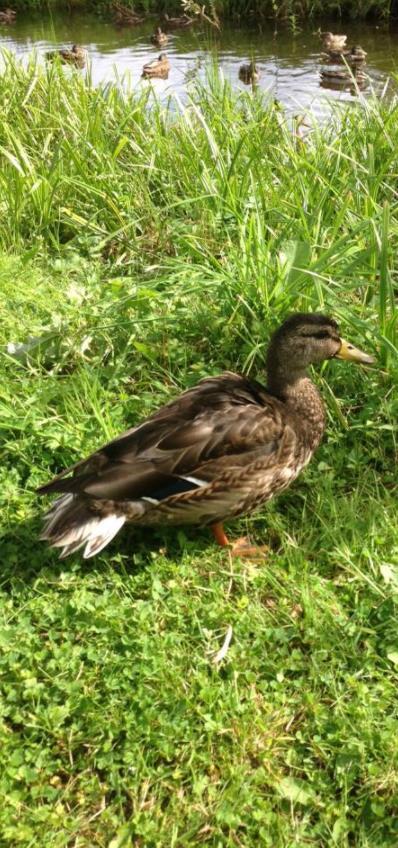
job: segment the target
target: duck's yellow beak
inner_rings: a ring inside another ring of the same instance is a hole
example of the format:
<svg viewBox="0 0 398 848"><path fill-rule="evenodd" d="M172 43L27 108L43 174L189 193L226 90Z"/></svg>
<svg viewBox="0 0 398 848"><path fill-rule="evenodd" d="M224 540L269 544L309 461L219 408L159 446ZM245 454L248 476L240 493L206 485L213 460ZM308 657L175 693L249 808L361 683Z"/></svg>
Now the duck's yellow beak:
<svg viewBox="0 0 398 848"><path fill-rule="evenodd" d="M365 353L358 349L350 343L342 339L340 348L338 352L335 356L335 358L366 364L372 364L375 362L375 358Z"/></svg>

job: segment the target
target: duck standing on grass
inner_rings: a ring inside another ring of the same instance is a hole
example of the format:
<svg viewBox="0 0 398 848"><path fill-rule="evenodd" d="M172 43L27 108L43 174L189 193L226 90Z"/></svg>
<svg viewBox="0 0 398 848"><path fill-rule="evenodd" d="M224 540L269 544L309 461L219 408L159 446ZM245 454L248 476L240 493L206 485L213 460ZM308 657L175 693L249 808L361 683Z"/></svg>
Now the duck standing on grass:
<svg viewBox="0 0 398 848"><path fill-rule="evenodd" d="M333 358L369 364L375 360L341 339L336 321L326 315L297 313L288 318L271 337L266 360L268 387L248 378L229 372L204 380L152 414L149 418L66 470L38 490L39 494L60 493L47 515L41 538L61 549L61 558L84 547L84 558L94 556L107 545L126 522L141 525L210 525L219 544L230 545L222 526L225 520L250 512L290 485L310 459L321 440L326 425L323 404L316 388L307 375L308 366ZM231 546L232 555L255 556L262 552L244 537Z"/></svg>

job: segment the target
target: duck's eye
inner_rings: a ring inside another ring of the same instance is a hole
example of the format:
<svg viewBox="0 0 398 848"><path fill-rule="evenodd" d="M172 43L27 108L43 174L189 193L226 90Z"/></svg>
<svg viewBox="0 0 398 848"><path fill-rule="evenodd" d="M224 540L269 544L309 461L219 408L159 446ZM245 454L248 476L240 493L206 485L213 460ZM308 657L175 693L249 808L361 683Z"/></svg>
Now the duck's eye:
<svg viewBox="0 0 398 848"><path fill-rule="evenodd" d="M324 330L320 330L318 331L306 332L302 332L300 335L305 338L314 338L319 339L330 338L330 334L328 331Z"/></svg>
<svg viewBox="0 0 398 848"><path fill-rule="evenodd" d="M321 339L330 338L329 332L327 331L318 331L312 334L314 338Z"/></svg>

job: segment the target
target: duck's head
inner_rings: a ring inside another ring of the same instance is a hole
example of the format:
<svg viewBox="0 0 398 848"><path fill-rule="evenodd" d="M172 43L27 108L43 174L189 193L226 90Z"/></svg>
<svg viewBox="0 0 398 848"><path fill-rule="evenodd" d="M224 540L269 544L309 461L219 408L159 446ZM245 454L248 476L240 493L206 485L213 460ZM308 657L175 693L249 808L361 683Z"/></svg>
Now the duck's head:
<svg viewBox="0 0 398 848"><path fill-rule="evenodd" d="M274 382L294 382L302 376L310 365L319 363L327 359L337 358L370 365L374 362L374 358L363 352L341 337L337 322L332 318L321 313L295 313L288 318L276 331L272 336L267 355L267 368L270 385Z"/></svg>

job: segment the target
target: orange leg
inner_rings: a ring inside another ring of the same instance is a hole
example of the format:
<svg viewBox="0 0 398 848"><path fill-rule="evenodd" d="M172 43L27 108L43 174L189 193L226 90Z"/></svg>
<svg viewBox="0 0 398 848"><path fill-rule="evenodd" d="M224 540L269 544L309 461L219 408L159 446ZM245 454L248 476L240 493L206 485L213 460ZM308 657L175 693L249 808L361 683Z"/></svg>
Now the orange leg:
<svg viewBox="0 0 398 848"><path fill-rule="evenodd" d="M224 531L223 524L221 523L216 523L211 525L211 529L218 544L222 546L229 546L229 541Z"/></svg>
<svg viewBox="0 0 398 848"><path fill-rule="evenodd" d="M270 552L268 546L257 546L253 545L248 537L241 537L231 544L226 536L222 523L217 523L210 526L218 544L224 547L230 547L231 555L234 556L252 559L263 559L265 555Z"/></svg>

